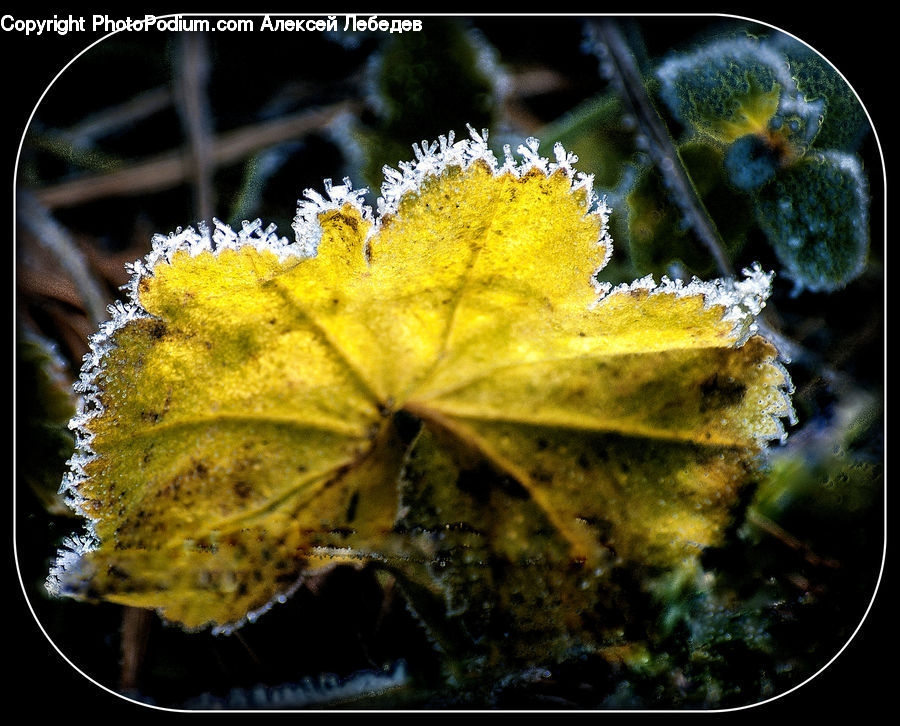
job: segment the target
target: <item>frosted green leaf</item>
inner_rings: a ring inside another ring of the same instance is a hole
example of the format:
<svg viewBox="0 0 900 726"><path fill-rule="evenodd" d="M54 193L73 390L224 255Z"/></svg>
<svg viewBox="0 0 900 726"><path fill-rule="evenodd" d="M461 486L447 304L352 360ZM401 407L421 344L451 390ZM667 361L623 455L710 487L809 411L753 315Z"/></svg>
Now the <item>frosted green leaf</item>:
<svg viewBox="0 0 900 726"><path fill-rule="evenodd" d="M815 146L820 149L834 149L844 151L855 151L870 128L866 114L854 91L832 65L814 50L786 35L778 34L771 38L770 42L784 53L790 63L791 73L801 93L809 101L824 101L823 120L815 140Z"/></svg>
<svg viewBox="0 0 900 726"><path fill-rule="evenodd" d="M808 155L791 166L780 171L771 181L761 188L756 199L756 217L788 274L800 289L804 288L814 291L831 291L842 287L859 275L865 265L869 248L868 199L867 184L859 162L855 156L839 152L823 152Z"/></svg>
<svg viewBox="0 0 900 726"><path fill-rule="evenodd" d="M661 83L660 94L676 118L696 131L721 143L729 143L749 134L765 137L773 147L788 147L785 151L793 156L802 155L818 133L823 102L803 98L799 93L784 55L765 41L747 36L738 36L705 43L692 52L672 54L659 65L655 75Z"/></svg>

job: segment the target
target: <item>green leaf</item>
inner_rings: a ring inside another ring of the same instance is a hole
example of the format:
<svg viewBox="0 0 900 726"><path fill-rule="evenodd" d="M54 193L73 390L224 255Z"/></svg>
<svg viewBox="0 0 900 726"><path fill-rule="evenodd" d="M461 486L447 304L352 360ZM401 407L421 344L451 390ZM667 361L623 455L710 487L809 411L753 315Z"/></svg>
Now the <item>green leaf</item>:
<svg viewBox="0 0 900 726"><path fill-rule="evenodd" d="M775 34L770 42L785 54L790 64L791 72L799 90L807 101L824 101L823 121L814 142L815 148L855 151L870 128L867 116L854 91L832 65L814 50L786 35Z"/></svg>
<svg viewBox="0 0 900 726"><path fill-rule="evenodd" d="M788 147L790 156L802 155L819 130L822 103L804 99L800 96L784 55L764 40L748 36L723 37L706 43L689 53L675 53L661 63L655 74L661 83L660 95L678 120L699 133L724 144L750 134L767 137L773 147Z"/></svg>
<svg viewBox="0 0 900 726"><path fill-rule="evenodd" d="M826 292L842 288L860 274L865 266L869 248L868 197L866 180L859 162L855 156L839 152L821 152L807 156L781 171L769 182L761 188L755 200L756 218L772 245L788 276L793 279L798 289Z"/></svg>

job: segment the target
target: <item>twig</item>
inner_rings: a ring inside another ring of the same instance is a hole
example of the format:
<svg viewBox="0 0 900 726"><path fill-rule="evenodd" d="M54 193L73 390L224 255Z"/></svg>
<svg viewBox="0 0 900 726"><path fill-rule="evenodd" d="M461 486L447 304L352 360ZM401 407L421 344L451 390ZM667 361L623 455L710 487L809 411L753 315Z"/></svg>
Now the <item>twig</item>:
<svg viewBox="0 0 900 726"><path fill-rule="evenodd" d="M262 667L263 663L239 631L235 630L233 634L243 647L250 658L257 667Z"/></svg>
<svg viewBox="0 0 900 726"><path fill-rule="evenodd" d="M635 62L628 45L615 22L605 18L595 26L599 41L608 53L613 81L636 120L640 131L647 141L647 151L651 159L668 184L675 202L701 241L706 247L715 261L719 271L724 277L733 275L732 266L724 252L720 236L683 165L672 140L647 91L641 74Z"/></svg>
<svg viewBox="0 0 900 726"><path fill-rule="evenodd" d="M211 145L212 127L206 95L206 86L209 75L209 62L204 33L184 33L179 36L174 84L175 97L187 138L194 195L194 211L197 218L211 221L214 208L214 197L212 181Z"/></svg>
<svg viewBox="0 0 900 726"><path fill-rule="evenodd" d="M840 564L837 560L817 555L809 546L785 530L777 524L753 508L748 508L747 513L747 520L757 527L791 548L800 552L808 563L815 567L822 566L830 568L839 568Z"/></svg>
<svg viewBox="0 0 900 726"><path fill-rule="evenodd" d="M519 70L511 74L510 93L519 98L539 95L567 89L572 85L571 80L561 73L548 68L534 67Z"/></svg>
<svg viewBox="0 0 900 726"><path fill-rule="evenodd" d="M57 134L66 139L76 148L86 148L95 140L150 116L164 109L172 103L172 93L167 87L159 87L144 92L121 104L103 110L86 118L79 123Z"/></svg>
<svg viewBox="0 0 900 726"><path fill-rule="evenodd" d="M26 264L17 269L17 286L28 295L55 300L77 309L82 309L84 305L83 295L76 285L69 277L62 275L49 274L46 269L35 270Z"/></svg>
<svg viewBox="0 0 900 726"><path fill-rule="evenodd" d="M108 173L87 176L37 190L33 194L47 208L73 207L86 202L109 197L137 195L171 188L188 181L191 169L189 156L180 150L173 150L156 156L123 169ZM240 161L257 150L299 137L326 126L340 114L357 111L360 105L356 102L344 101L325 107L253 125L220 135L212 141L210 157L211 167L216 168Z"/></svg>

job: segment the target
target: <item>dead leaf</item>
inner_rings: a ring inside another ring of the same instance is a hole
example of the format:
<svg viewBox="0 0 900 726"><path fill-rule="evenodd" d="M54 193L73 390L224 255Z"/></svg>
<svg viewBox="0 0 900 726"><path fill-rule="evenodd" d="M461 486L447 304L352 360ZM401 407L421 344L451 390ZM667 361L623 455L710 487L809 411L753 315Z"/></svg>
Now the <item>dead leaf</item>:
<svg viewBox="0 0 900 726"><path fill-rule="evenodd" d="M396 565L423 563L434 578L442 531L461 531L453 556L505 564L471 586L486 601L521 592L535 641L584 628L599 588L571 584L635 562L669 568L719 542L742 488L752 481L767 440L784 436L779 417L790 416L789 380L772 345L754 333L754 321L768 293L770 276L755 269L743 281L635 283L611 289L593 279L612 253L604 208L560 146L553 163L539 156L533 139L500 164L475 132L470 140L416 147L417 161L388 174L376 220L347 182L300 204L294 244L255 223L236 234L224 225L155 238L151 254L135 264L130 299L96 337L79 386L86 403L74 422L80 448L66 486L73 505L90 522L86 537L71 539L47 582L52 592L156 609L170 621L229 630L288 595L306 572L331 562L361 559ZM537 558L545 563L532 587L521 565ZM455 569L475 581L484 568Z"/></svg>

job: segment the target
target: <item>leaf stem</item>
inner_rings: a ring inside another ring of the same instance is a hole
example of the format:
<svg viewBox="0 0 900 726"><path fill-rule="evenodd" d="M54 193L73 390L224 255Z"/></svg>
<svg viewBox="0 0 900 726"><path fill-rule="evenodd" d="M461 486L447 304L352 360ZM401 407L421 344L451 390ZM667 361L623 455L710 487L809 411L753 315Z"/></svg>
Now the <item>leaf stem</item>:
<svg viewBox="0 0 900 726"><path fill-rule="evenodd" d="M728 277L733 275L732 266L724 252L721 238L713 221L704 206L682 162L664 122L659 115L647 90L641 73L616 22L609 19L603 19L595 25L598 42L608 53L612 75L612 82L635 117L640 132L647 141L647 151L672 193L672 197L684 216L713 258L721 275Z"/></svg>
<svg viewBox="0 0 900 726"><path fill-rule="evenodd" d="M574 519L570 522L564 518L550 499L544 489L536 483L523 468L502 454L472 428L453 418L445 415L437 410L415 402L407 402L404 407L407 412L448 433L458 441L471 447L495 467L497 471L504 473L516 480L529 494L548 520L569 544L571 557L578 561L587 561L591 555L591 545L574 530Z"/></svg>
<svg viewBox="0 0 900 726"><path fill-rule="evenodd" d="M144 662L149 640L152 620L152 611L142 608L126 606L123 610L120 634L121 642L120 680L119 687L121 691L130 692L138 692L139 678Z"/></svg>

